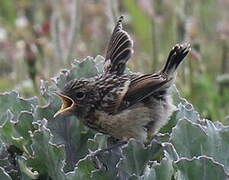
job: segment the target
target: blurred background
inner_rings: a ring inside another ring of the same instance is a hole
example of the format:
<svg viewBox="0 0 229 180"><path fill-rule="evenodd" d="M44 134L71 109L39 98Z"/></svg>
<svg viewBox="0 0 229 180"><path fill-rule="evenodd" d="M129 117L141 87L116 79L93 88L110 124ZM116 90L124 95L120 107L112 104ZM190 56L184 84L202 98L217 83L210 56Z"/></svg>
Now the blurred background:
<svg viewBox="0 0 229 180"><path fill-rule="evenodd" d="M185 42L189 42L192 46L192 51L186 61L180 69L177 84L180 94L193 104L196 109L200 112L201 116L215 121L218 120L229 125L229 4L229 0L118 0L29 0L1 0L0 5L0 92L9 91L13 89L18 90L24 97L30 97L35 95L40 96L39 89L40 80L42 79L50 81L51 77L57 75L60 69L69 68L73 59L81 60L87 56L104 55L105 49L113 28L118 17L121 15L125 15L124 25L124 29L129 32L134 41L134 48L135 52L129 63L130 70L139 71L147 73L159 70L162 65L165 61L170 50L176 43Z"/></svg>

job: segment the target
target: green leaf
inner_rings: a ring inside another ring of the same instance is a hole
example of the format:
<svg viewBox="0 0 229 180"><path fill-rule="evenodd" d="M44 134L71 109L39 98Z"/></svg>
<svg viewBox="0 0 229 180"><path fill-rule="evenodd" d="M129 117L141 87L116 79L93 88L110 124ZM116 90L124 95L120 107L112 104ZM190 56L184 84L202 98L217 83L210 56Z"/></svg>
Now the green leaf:
<svg viewBox="0 0 229 180"><path fill-rule="evenodd" d="M65 169L66 171L73 170L77 162L84 157L85 157L88 152L87 147L87 143L88 138L93 138L94 134L86 129L84 125L74 116L64 115L57 116L56 118L53 118L54 115L58 110L61 106L61 99L52 93L57 90L57 88L47 83L49 82L42 81L42 93L47 100L47 104L43 106L37 106L35 113L35 122L43 119L47 119L47 126L51 131L54 136L52 142L58 145L63 144L65 145L66 157L66 164ZM71 80L74 79L78 79L84 77L91 77L99 74L99 72L102 72L102 63L104 62L104 58L101 56L97 56L95 59L88 57L81 62L77 61L73 61L72 67L69 71L65 70L61 71L60 75L52 80L60 90Z"/></svg>
<svg viewBox="0 0 229 180"><path fill-rule="evenodd" d="M58 111L57 104L59 103L60 105L60 102L54 100L57 96L50 95L49 97L51 102L53 102L49 104L44 106L37 106L37 108L35 114L35 120L38 121L45 119L47 120L47 126L51 131L53 135L52 142L58 145L64 144L65 145L66 157L66 165L65 170L70 171L68 170L73 170L75 165L78 161L80 159L84 157L85 157L88 152L87 147L87 143L88 138L92 138L93 137L93 133L85 129L85 127L76 117L72 116L61 115L56 117L57 118L53 118L54 114Z"/></svg>
<svg viewBox="0 0 229 180"><path fill-rule="evenodd" d="M4 168L4 171L13 179L19 179L17 178L21 175L20 174L17 170L17 168L14 163L15 162L15 158L10 155L9 152L10 150L12 154L13 153L16 153L15 147L11 147L13 146L7 148L6 145L0 142L0 167Z"/></svg>
<svg viewBox="0 0 229 180"><path fill-rule="evenodd" d="M30 133L31 133L36 129L33 124L34 118L32 114L32 113L24 111L22 111L17 121L14 125L15 130L19 133L21 137L22 136L25 139L29 139L31 138Z"/></svg>
<svg viewBox="0 0 229 180"><path fill-rule="evenodd" d="M74 171L67 173L66 176L67 180L86 179L91 179L92 175L92 171L95 171L96 169L93 162L91 161L90 157L87 157L83 159L78 162Z"/></svg>
<svg viewBox="0 0 229 180"><path fill-rule="evenodd" d="M100 74L103 73L103 68L105 60L105 58L103 56L99 55L97 55L94 60L95 62L95 66L97 70L98 73L96 74Z"/></svg>
<svg viewBox="0 0 229 180"><path fill-rule="evenodd" d="M123 158L121 161L118 166L119 169L121 174L124 173L124 174L133 175L133 174L141 176L146 166L149 162L150 161L156 160L161 153L162 153L162 149L161 144L159 144L155 141L152 142L152 144L146 147L142 147L144 146L140 143L134 140L130 140L127 146L123 148Z"/></svg>
<svg viewBox="0 0 229 180"><path fill-rule="evenodd" d="M3 180L12 180L10 176L9 177L9 173L8 175L2 167L0 167L0 179Z"/></svg>
<svg viewBox="0 0 229 180"><path fill-rule="evenodd" d="M13 145L20 149L23 152L27 152L25 153L29 154L31 153L29 145L31 144L31 141L30 132L32 133L35 129L32 124L33 120L33 117L31 113L25 111L20 113L20 114L17 121L12 121L13 117L13 116L8 110L8 112L6 115L6 120L4 124L0 128L0 137L2 141L8 145L8 146Z"/></svg>
<svg viewBox="0 0 229 180"><path fill-rule="evenodd" d="M88 57L81 61L74 60L72 64L72 68L68 71L69 70L63 70L61 71L59 76L53 79L54 83L56 84L58 88L63 89L67 82L74 79L87 78L92 77L97 75L102 72L102 68L101 64L104 62L104 58L101 56L97 56L95 60L93 57L88 56ZM97 62L97 66L96 64Z"/></svg>
<svg viewBox="0 0 229 180"><path fill-rule="evenodd" d="M51 133L50 133L49 129L46 128L46 120L43 120L40 125L39 129L34 132L32 138L32 142L33 156L27 161L27 165L37 171L41 174L47 174L53 179L60 180L64 179L64 175L63 168L64 164L65 154L63 146L58 146L50 142L52 137Z"/></svg>
<svg viewBox="0 0 229 180"><path fill-rule="evenodd" d="M94 136L94 138L93 139L89 139L87 142L88 149L91 151L95 151L99 149L103 149L107 147L107 137L105 135L98 133Z"/></svg>
<svg viewBox="0 0 229 180"><path fill-rule="evenodd" d="M177 179L182 180L191 180L189 179L198 180L225 180L229 178L229 177L225 172L222 164L220 164L216 162L211 158L206 156L202 156L200 157L195 157L191 159L183 158L176 162L176 166L175 166L178 171L176 180Z"/></svg>
<svg viewBox="0 0 229 180"><path fill-rule="evenodd" d="M112 179L117 178L118 172L117 164L119 163L121 158L122 158L122 153L119 147L115 147L115 148L100 154L94 157L92 155L92 159L100 170L93 173L93 178L98 179ZM101 134L97 133L94 138L95 139L90 139L88 140L88 144L89 150L95 152L93 151L104 149L114 145L116 144L111 141L113 140L112 138L108 138L105 136ZM108 143L111 142L113 143Z"/></svg>
<svg viewBox="0 0 229 180"><path fill-rule="evenodd" d="M227 172L229 172L229 156L226 155L229 154L229 127L223 125L218 123L217 125L210 121L206 120L201 120L199 124L193 123L186 119L181 119L173 130L171 136L170 140L173 145L178 153L179 157L184 157L191 158L200 156L205 155L211 157L216 161L224 165Z"/></svg>
<svg viewBox="0 0 229 180"><path fill-rule="evenodd" d="M3 118L5 114L8 110L14 114L15 118L19 118L18 117L22 110L23 111L27 111L32 112L34 108L38 103L38 99L35 97L28 99L24 99L21 97L20 97L18 93L14 91L10 91L12 92L5 93L1 93L0 96L0 125L4 123L4 118Z"/></svg>
<svg viewBox="0 0 229 180"><path fill-rule="evenodd" d="M101 65L104 60L105 59L101 57L103 56L97 56L95 60L93 57L88 56L87 58L86 58L82 61L78 61L74 60L72 65L73 67L70 72L69 76L75 78L89 78L95 76L99 74L99 70L101 73L102 67ZM97 66L96 64L97 62Z"/></svg>
<svg viewBox="0 0 229 180"><path fill-rule="evenodd" d="M20 179L25 180L38 179L38 172L34 171L36 172L32 172L30 168L27 167L26 163L26 159L23 157L18 157L18 164L21 172L20 175L21 175Z"/></svg>
<svg viewBox="0 0 229 180"><path fill-rule="evenodd" d="M184 99L180 99L181 101L181 102L178 106L178 110L179 110L177 114L177 119L184 118L186 118L193 122L198 123L199 123L200 117L199 113L194 109L193 105L188 102L188 101Z"/></svg>
<svg viewBox="0 0 229 180"><path fill-rule="evenodd" d="M151 166L153 167L148 166L146 167L143 178L145 180L171 180L174 173L173 162L171 158L170 158L168 153L165 152L165 156L161 161L160 163L156 163L156 162Z"/></svg>

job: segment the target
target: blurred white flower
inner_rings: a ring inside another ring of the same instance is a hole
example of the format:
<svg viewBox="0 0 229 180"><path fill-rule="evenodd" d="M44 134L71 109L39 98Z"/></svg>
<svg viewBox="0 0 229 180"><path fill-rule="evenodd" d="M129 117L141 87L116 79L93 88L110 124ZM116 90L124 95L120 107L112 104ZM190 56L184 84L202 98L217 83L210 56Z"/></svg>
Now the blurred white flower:
<svg viewBox="0 0 229 180"><path fill-rule="evenodd" d="M16 47L17 51L15 51L15 56L16 54L17 59L23 59L24 58L24 54L25 42L23 40L20 40L16 41L15 45L16 43Z"/></svg>
<svg viewBox="0 0 229 180"><path fill-rule="evenodd" d="M17 18L16 21L16 26L20 28L24 28L28 25L28 21L26 17L25 16L21 16Z"/></svg>
<svg viewBox="0 0 229 180"><path fill-rule="evenodd" d="M4 28L0 27L0 42L2 42L6 40L7 40L8 36L7 32Z"/></svg>

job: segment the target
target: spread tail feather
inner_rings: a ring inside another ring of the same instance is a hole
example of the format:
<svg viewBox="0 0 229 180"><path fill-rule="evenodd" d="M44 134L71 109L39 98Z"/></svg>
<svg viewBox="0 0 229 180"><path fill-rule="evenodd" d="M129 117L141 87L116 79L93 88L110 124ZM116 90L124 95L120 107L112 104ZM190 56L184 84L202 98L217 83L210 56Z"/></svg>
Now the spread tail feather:
<svg viewBox="0 0 229 180"><path fill-rule="evenodd" d="M161 71L161 73L165 74L169 76L173 76L177 69L180 64L184 59L190 51L191 50L190 45L191 44L178 44L173 47L173 48L170 52L165 65Z"/></svg>

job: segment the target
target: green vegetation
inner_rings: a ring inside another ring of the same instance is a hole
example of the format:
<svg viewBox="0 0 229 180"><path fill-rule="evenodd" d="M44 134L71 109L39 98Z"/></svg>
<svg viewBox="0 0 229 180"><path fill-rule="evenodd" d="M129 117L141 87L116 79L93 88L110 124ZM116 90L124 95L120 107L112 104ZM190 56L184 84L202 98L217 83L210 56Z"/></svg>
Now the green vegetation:
<svg viewBox="0 0 229 180"><path fill-rule="evenodd" d="M105 2L101 1L88 1L82 2L79 0L70 1L63 0L59 3L50 1L6 0L2 0L1 4L0 19L0 32L2 39L0 37L0 63L1 77L0 90L3 92L10 89L18 89L21 93L27 97L39 94L38 88L40 83L40 79L49 79L57 73L60 69L70 67L70 64L74 58L81 59L89 55L94 56L105 52L105 47L118 16L122 14L125 16L124 28L129 32L134 41L135 52L129 64L130 70L145 72L154 72L159 69L164 62L170 49L177 43L184 42L189 42L192 46L192 52L184 64L182 70L179 74L178 79L178 88L185 97L195 106L202 116L212 120L220 120L224 123L228 124L227 117L229 113L229 101L228 78L221 81L221 77L228 76L229 71L228 38L228 23L229 16L227 12L229 7L227 1L205 0L200 1L190 0L161 1L143 0L134 1L130 0Z"/></svg>
<svg viewBox="0 0 229 180"><path fill-rule="evenodd" d="M228 157L229 135L229 53L229 5L227 0L176 0L172 1L164 0L130 0L110 1L102 0L98 1L84 0L62 1L18 0L1 0L0 7L0 150L0 179L120 179L142 179L171 180L190 179L223 180L229 178L229 161ZM52 117L60 105L60 100L52 93L58 88L62 88L69 79L93 76L101 72L103 57L96 55L105 53L105 48L117 18L121 13L125 16L124 29L129 32L134 41L134 48L135 52L129 63L129 69L146 73L154 72L159 69L167 57L169 51L176 43L189 42L192 46L192 51L182 66L177 78L177 91L174 87L174 99L177 105L178 109L169 122L154 139L151 146L145 147L132 139L122 150L116 149L94 158L89 152L107 147L107 136L95 134L79 122L75 117L70 116ZM88 56L96 56L96 58L89 57L82 61L77 61L72 59L83 59Z"/></svg>
<svg viewBox="0 0 229 180"><path fill-rule="evenodd" d="M177 179L214 180L223 180L229 178L229 158L227 155L229 152L229 127L224 126L218 122L214 123L208 120L200 118L199 114L194 110L193 106L183 99L176 93L175 98L179 101L178 110L167 125L163 129L154 139L150 145L146 147L134 140L130 140L126 146L122 147L122 152L118 147L97 156L93 156L93 152L107 147L107 136L100 134L95 134L84 126L73 116L59 116L54 119L53 116L61 104L60 100L53 93L57 88L62 88L66 82L74 78L89 77L101 73L101 64L105 59L101 56L97 56L95 60L89 57L80 63L75 61L70 71L62 71L58 77L54 78L52 84L46 81L42 81L41 92L47 104L40 106L37 98L24 99L18 95L18 93L13 91L0 95L0 110L1 114L0 119L0 171L0 176L5 179L50 179L61 180L65 179L69 180L78 179L119 179L124 180L128 179L165 180ZM85 69L90 69L90 75Z"/></svg>

